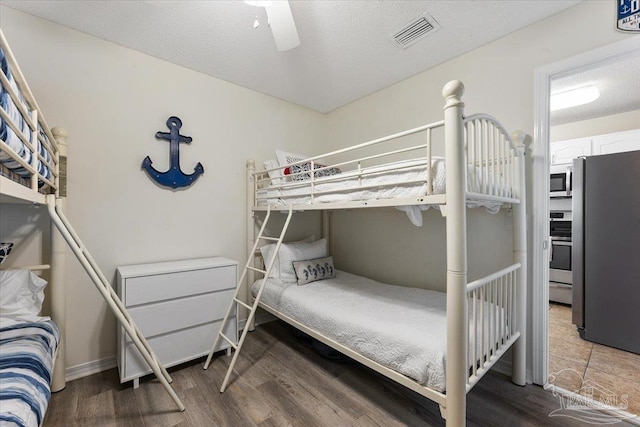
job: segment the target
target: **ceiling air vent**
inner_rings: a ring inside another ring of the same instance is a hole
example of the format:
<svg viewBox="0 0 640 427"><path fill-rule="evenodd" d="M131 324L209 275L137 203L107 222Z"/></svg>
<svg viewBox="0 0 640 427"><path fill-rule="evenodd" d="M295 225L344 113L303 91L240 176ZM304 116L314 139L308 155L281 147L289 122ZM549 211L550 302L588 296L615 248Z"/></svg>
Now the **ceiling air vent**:
<svg viewBox="0 0 640 427"><path fill-rule="evenodd" d="M390 38L396 46L405 49L414 44L428 35L440 29L439 24L428 14L426 13L421 16L413 20L396 32L390 36Z"/></svg>

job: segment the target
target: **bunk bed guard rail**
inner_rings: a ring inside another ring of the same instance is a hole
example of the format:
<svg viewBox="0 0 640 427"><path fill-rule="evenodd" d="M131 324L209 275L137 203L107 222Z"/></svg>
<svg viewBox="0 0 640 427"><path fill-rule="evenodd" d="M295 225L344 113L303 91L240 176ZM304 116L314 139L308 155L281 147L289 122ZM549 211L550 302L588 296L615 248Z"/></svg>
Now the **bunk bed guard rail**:
<svg viewBox="0 0 640 427"><path fill-rule="evenodd" d="M283 165L253 173L253 187L254 207L265 206L277 198L285 205L290 204L289 199L305 198L307 207L321 204L319 197L339 193L397 187L398 181L386 182L369 179L378 177L382 174L392 174L420 168L419 172L412 174L410 179L401 181L403 186L426 184L425 199L417 200L435 204L444 203L446 199L434 197L444 192L444 188L433 188L439 182L436 173L437 162L444 161L443 157L433 156L432 151L444 152L444 137L441 137L444 120L442 120L353 146L290 163L288 167ZM464 118L464 151L466 168L465 191L467 200L481 200L502 203L520 203L516 193L518 152L510 136L496 119L486 114L478 114ZM416 204L416 200L395 200L389 205ZM278 174L282 175L279 180L272 177ZM362 203L363 207L373 203ZM345 171L341 173L331 173L334 171ZM415 141L424 142L416 145Z"/></svg>

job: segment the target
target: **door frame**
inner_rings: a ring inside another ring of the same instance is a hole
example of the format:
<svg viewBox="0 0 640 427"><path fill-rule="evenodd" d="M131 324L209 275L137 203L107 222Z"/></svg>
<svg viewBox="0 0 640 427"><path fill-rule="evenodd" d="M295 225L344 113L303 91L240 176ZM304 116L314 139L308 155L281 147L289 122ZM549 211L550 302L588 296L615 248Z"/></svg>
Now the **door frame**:
<svg viewBox="0 0 640 427"><path fill-rule="evenodd" d="M640 56L640 37L631 37L621 41L555 62L535 69L534 82L534 138L533 157L532 219L533 229L532 250L533 254L532 262L532 381L536 384L543 385L547 383L548 373L548 311L549 307L548 268L549 222L548 218L549 204L549 146L550 120L549 115L550 85L552 80L613 63L630 56Z"/></svg>

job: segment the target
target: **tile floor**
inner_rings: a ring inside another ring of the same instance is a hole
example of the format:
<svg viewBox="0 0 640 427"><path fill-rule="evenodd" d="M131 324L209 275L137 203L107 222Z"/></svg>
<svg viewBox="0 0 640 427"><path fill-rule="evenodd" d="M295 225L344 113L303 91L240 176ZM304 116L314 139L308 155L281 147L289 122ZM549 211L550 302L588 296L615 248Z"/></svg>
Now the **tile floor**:
<svg viewBox="0 0 640 427"><path fill-rule="evenodd" d="M550 303L549 318L549 365L550 383L571 391L578 392L586 386L593 385L594 398L603 400L602 392L608 393L608 397L619 403L624 403L625 395L628 402L627 412L640 415L640 355L624 351L583 340L579 336L575 326L571 322L571 307L558 304Z"/></svg>

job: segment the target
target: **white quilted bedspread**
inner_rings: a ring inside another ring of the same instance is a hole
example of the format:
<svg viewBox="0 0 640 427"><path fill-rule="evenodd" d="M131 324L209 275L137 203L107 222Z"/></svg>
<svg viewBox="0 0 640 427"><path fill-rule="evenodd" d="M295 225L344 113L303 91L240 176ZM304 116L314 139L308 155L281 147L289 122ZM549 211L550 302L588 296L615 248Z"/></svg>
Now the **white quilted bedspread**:
<svg viewBox="0 0 640 427"><path fill-rule="evenodd" d="M303 286L284 283L277 279L268 279L261 298L262 302L330 338L381 364L416 380L421 384L442 392L445 388L446 312L446 294L434 291L388 285L338 270L336 278L313 282ZM259 280L252 287L254 296L261 281Z"/></svg>

